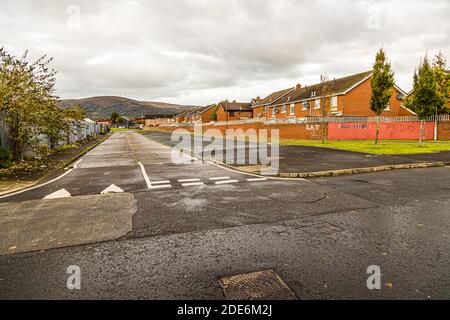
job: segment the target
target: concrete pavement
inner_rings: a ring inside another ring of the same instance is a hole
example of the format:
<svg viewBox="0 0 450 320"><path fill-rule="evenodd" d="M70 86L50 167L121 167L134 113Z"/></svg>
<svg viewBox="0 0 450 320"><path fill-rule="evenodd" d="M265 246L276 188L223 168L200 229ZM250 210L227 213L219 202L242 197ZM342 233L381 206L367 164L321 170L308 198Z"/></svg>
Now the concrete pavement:
<svg viewBox="0 0 450 320"><path fill-rule="evenodd" d="M55 248L79 245L118 239L132 230L132 217L135 212L134 198L132 194L112 194L101 196L84 196L76 198L67 198L47 200L33 200L16 203L8 203L0 204L0 229L2 233L0 237L0 255L45 250Z"/></svg>
<svg viewBox="0 0 450 320"><path fill-rule="evenodd" d="M90 194L101 199L100 192L113 183L133 196L136 206L130 232L118 239L106 242L72 246L36 252L0 255L0 299L28 298L33 299L225 299L218 279L227 276L273 269L300 299L450 299L449 265L450 259L449 188L450 168L417 169L322 179L290 181L270 180L248 181L255 177L207 164L174 165L168 160L171 149L136 133L119 133L82 159L77 169L53 184L1 201L20 206L23 200L47 201L43 197L62 188L74 195ZM71 291L66 288L67 266L79 265L82 272L82 289ZM368 290L366 284L368 276L366 270L369 265L379 265L383 274L381 290ZM129 201L113 206L118 213ZM150 189L143 175L142 166L150 183ZM216 184L222 181L233 181L225 184ZM77 212L83 217L85 209ZM167 185L163 188L152 188L160 185Z"/></svg>

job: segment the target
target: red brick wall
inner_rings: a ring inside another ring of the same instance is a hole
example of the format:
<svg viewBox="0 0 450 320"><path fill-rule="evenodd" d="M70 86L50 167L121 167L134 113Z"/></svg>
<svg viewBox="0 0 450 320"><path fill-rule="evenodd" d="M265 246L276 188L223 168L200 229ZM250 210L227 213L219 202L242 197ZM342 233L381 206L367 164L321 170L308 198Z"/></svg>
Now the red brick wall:
<svg viewBox="0 0 450 320"><path fill-rule="evenodd" d="M445 122L443 123L438 123L438 140L450 140L450 122Z"/></svg>
<svg viewBox="0 0 450 320"><path fill-rule="evenodd" d="M269 112L264 112L264 107L255 107L257 108L253 108L253 117L256 118L260 117L265 118L269 118Z"/></svg>
<svg viewBox="0 0 450 320"><path fill-rule="evenodd" d="M376 123L373 122L369 123L330 123L328 129L328 136L329 140L373 140L376 136ZM393 123L380 123L380 131L379 138L383 140L418 140L420 135L420 122L401 122L397 123L391 122ZM425 128L425 139L430 140L434 139L434 122L427 122Z"/></svg>
<svg viewBox="0 0 450 320"><path fill-rule="evenodd" d="M203 131L210 129L218 129L224 134L227 129L232 129L237 130L241 129L245 131L251 129L253 129L257 131L261 129L265 129L269 131L268 135L270 136L270 129L278 129L279 131L280 139L290 139L313 140L322 140L322 130L321 124L283 124L265 125L262 123L248 123L250 124L233 125L207 126L203 126ZM327 135L327 126L325 123L325 129L324 131Z"/></svg>
<svg viewBox="0 0 450 320"><path fill-rule="evenodd" d="M280 134L280 139L317 140L322 140L322 135L321 124L281 124L265 125L262 123L249 123L251 124L231 125L220 125L222 126L206 125L202 126L203 132L209 129L217 129L223 133L228 129L232 129L236 130L240 129L244 130L253 129L257 130L264 129L278 129ZM373 140L375 137L375 123L332 123L328 125L325 123L325 133L329 140ZM380 138L384 140L416 140L419 136L419 122L409 122L405 123L381 123ZM450 140L450 122L438 123L438 140ZM426 139L431 140L434 138L434 123L430 122L426 126ZM172 131L178 129L177 127L160 127L161 130ZM180 128L193 132L194 126L180 127Z"/></svg>

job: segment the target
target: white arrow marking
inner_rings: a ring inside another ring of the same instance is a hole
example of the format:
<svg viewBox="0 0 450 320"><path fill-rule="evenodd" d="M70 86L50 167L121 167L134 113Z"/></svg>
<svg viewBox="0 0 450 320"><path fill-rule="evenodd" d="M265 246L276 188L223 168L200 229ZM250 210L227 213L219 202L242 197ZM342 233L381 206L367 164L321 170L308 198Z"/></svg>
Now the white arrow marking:
<svg viewBox="0 0 450 320"><path fill-rule="evenodd" d="M111 185L100 193L103 195L105 194L116 193L122 193L125 191L121 189L122 188L116 186L116 185L113 184Z"/></svg>
<svg viewBox="0 0 450 320"><path fill-rule="evenodd" d="M71 195L66 189L62 189L44 197L44 200L55 199L63 198L67 198L71 197Z"/></svg>

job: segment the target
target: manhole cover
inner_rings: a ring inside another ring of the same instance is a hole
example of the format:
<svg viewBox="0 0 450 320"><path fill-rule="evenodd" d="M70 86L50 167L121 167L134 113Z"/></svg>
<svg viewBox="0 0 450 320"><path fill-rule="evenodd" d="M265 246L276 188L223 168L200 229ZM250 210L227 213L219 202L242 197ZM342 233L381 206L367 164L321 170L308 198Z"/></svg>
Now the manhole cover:
<svg viewBox="0 0 450 320"><path fill-rule="evenodd" d="M219 279L220 283L222 287L226 298L230 300L296 300L297 298L292 291L274 271L269 270L267 271L262 271L249 274L238 275Z"/></svg>

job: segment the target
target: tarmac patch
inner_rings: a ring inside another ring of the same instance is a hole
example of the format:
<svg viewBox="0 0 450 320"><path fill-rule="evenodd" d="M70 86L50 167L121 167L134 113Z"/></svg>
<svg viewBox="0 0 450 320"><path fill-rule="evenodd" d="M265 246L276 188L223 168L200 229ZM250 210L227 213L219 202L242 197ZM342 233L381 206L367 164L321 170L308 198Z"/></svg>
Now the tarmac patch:
<svg viewBox="0 0 450 320"><path fill-rule="evenodd" d="M132 230L132 218L136 210L134 195L129 193L121 193L119 194L96 195L44 200L34 200L17 203L6 203L0 204L0 255L14 254L100 242L112 240L122 237Z"/></svg>

